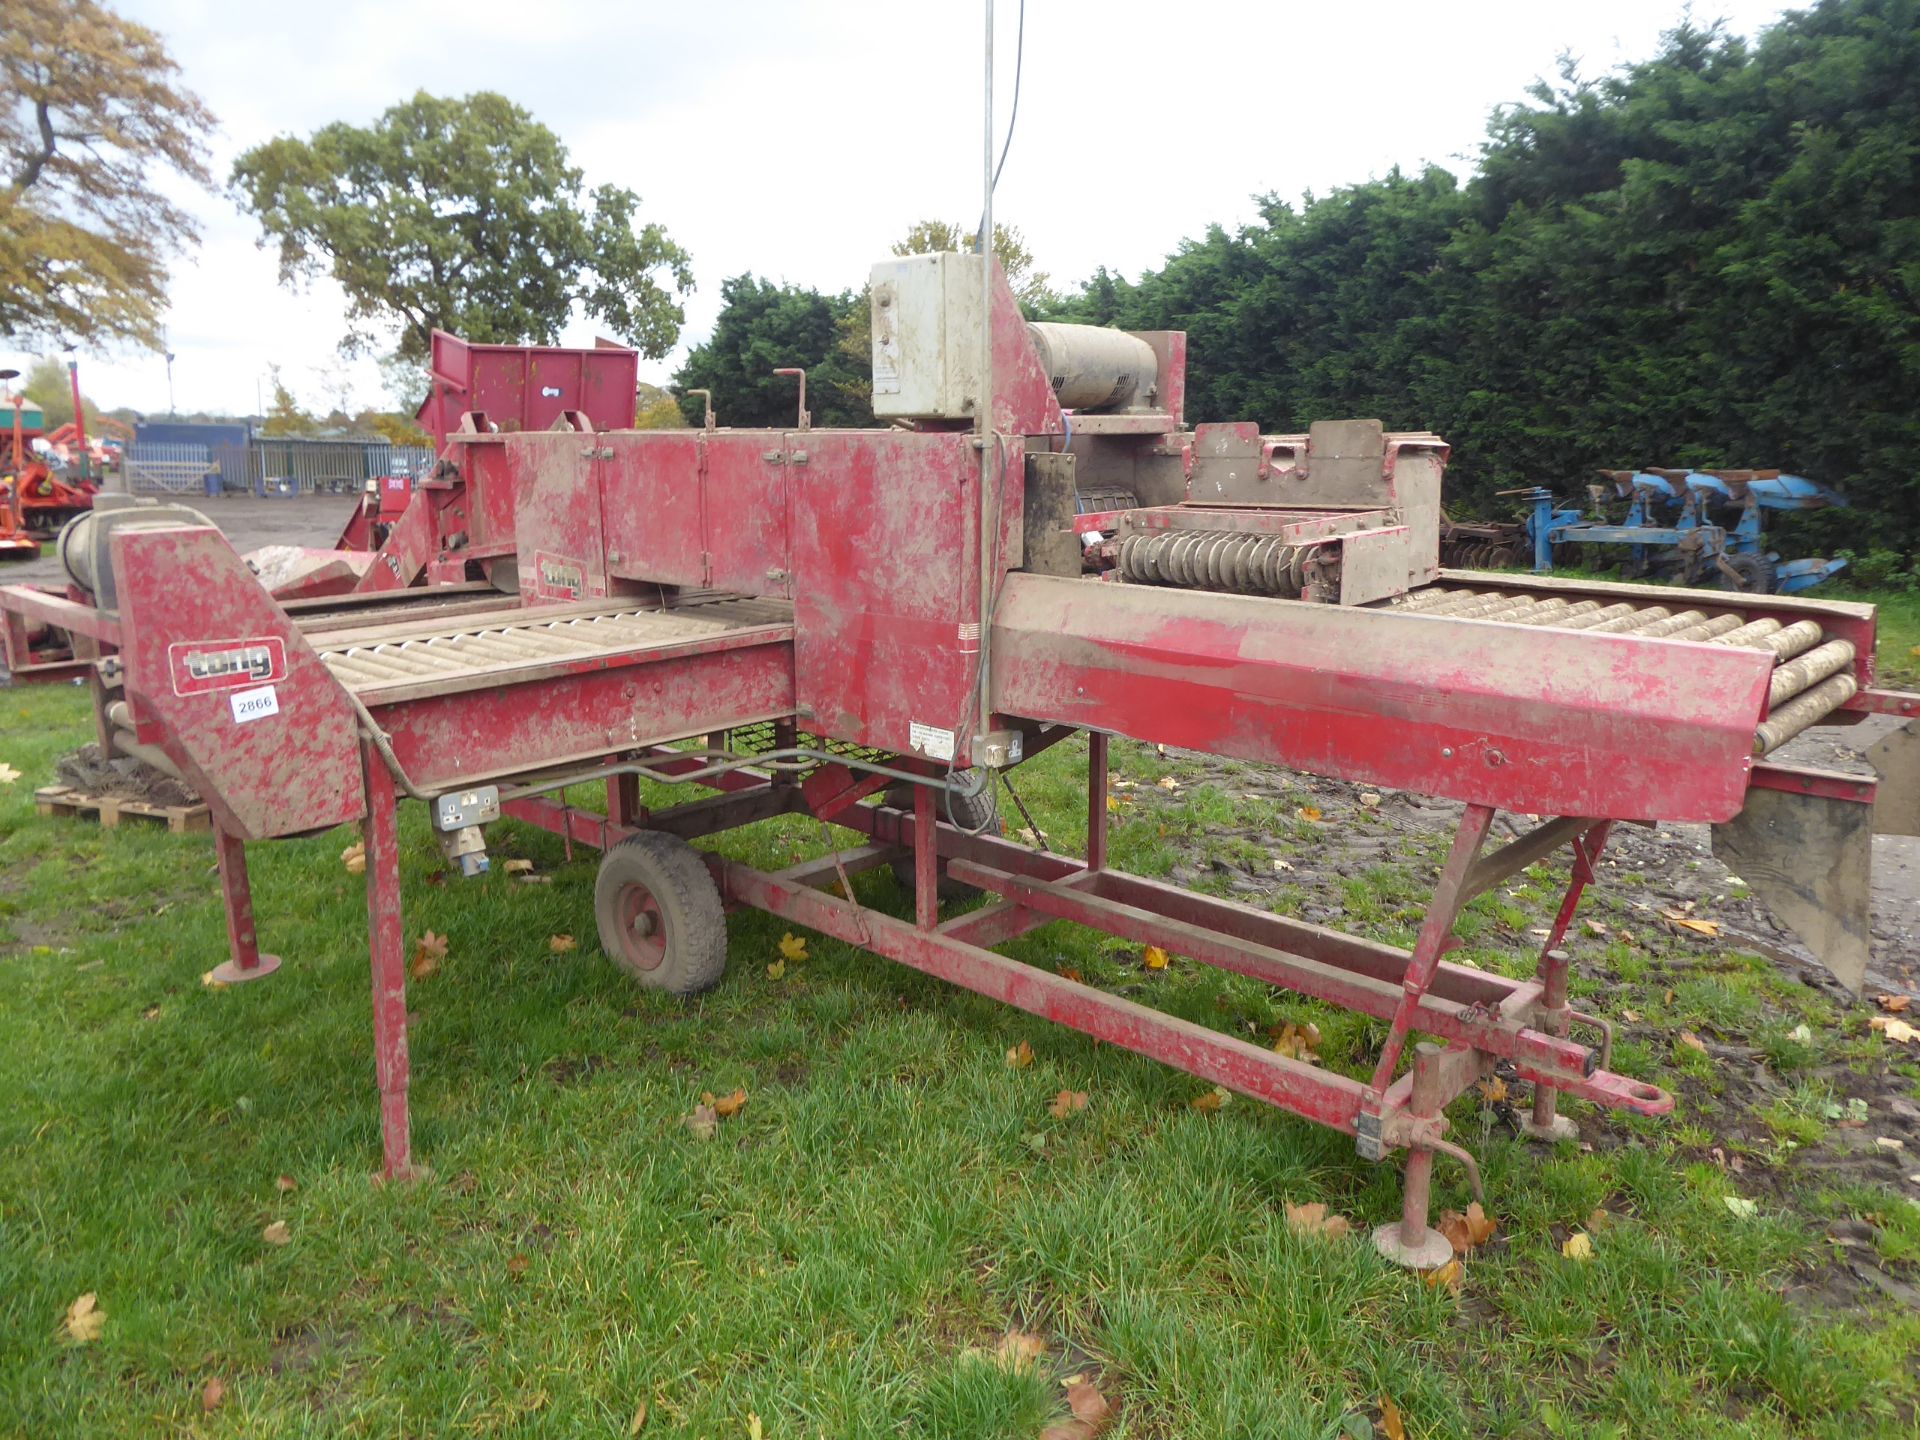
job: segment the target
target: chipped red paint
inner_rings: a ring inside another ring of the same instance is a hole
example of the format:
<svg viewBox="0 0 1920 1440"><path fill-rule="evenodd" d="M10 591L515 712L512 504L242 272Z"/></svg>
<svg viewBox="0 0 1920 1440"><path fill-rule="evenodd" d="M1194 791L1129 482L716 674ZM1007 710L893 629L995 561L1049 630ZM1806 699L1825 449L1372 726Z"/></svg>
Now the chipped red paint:
<svg viewBox="0 0 1920 1440"><path fill-rule="evenodd" d="M272 600L217 529L195 526L121 530L112 537L111 551L121 609L121 661L137 739L159 745L206 800L220 825L244 839L262 839L330 827L362 814L355 714L342 691L285 612ZM243 721L232 703L248 691L228 688L177 694L175 657L192 646L242 635L250 647L274 646L284 674L261 687L272 689L277 711Z"/></svg>
<svg viewBox="0 0 1920 1440"><path fill-rule="evenodd" d="M995 704L1004 713L1077 726L1095 725L1142 739L1525 812L1719 821L1740 811L1755 727L1766 692L1772 657L1749 650L1514 626L1156 587L1099 586L1017 573L1005 584L995 623Z"/></svg>

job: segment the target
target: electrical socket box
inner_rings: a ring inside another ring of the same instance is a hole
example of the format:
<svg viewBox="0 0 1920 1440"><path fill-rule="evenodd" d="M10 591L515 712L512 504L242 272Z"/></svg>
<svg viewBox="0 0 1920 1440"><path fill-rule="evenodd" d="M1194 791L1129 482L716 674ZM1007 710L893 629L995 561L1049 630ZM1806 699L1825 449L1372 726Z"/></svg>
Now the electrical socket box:
<svg viewBox="0 0 1920 1440"><path fill-rule="evenodd" d="M497 786L484 786L473 789L443 794L435 798L435 826L445 832L492 822L500 817L499 792Z"/></svg>
<svg viewBox="0 0 1920 1440"><path fill-rule="evenodd" d="M975 254L941 253L905 257L876 264L871 271L873 411L881 419L972 420L978 395L982 323L982 257Z"/></svg>

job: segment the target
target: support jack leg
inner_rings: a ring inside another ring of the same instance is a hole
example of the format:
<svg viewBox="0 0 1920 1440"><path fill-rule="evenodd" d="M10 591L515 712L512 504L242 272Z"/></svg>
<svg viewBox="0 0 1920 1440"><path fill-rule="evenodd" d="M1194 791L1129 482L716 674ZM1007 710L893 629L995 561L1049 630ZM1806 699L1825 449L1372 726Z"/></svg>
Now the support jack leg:
<svg viewBox="0 0 1920 1440"><path fill-rule="evenodd" d="M229 985L262 978L275 972L281 964L280 956L260 953L257 944L244 844L241 838L216 825L214 835L228 931L230 958L213 969L212 978L215 983Z"/></svg>
<svg viewBox="0 0 1920 1440"><path fill-rule="evenodd" d="M1378 1252L1395 1263L1417 1270L1435 1269L1453 1258L1453 1246L1446 1236L1428 1225L1431 1180L1435 1154L1430 1146L1416 1145L1408 1150L1403 1183L1403 1212L1401 1220L1378 1227L1371 1237ZM1440 1046L1424 1042L1415 1047L1411 1111L1418 1118L1433 1118L1441 1111Z"/></svg>

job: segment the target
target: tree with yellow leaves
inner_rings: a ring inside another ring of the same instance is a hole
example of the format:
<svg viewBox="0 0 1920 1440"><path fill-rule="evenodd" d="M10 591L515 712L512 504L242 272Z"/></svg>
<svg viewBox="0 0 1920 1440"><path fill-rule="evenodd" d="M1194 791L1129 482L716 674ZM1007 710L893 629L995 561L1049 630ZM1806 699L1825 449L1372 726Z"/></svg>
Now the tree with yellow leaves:
<svg viewBox="0 0 1920 1440"><path fill-rule="evenodd" d="M204 141L215 120L199 98L178 84L178 69L158 34L91 0L0 0L0 85L7 98L0 110L0 333L27 342L75 343L127 340L158 349L169 258L197 238L197 228L186 212L154 188L155 173L168 170L210 186Z"/></svg>

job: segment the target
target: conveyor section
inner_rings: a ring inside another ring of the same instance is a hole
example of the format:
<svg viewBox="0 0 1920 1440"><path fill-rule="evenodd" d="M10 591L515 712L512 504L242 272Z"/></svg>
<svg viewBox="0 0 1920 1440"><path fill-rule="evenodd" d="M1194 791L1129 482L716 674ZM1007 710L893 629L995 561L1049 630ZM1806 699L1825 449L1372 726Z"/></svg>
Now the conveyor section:
<svg viewBox="0 0 1920 1440"><path fill-rule="evenodd" d="M791 606L779 601L736 598L713 599L666 608L621 598L592 607L514 607L439 624L368 620L348 630L310 636L324 664L343 683L358 694L388 686L463 679L558 662L573 662L720 636L739 629L792 624Z"/></svg>
<svg viewBox="0 0 1920 1440"><path fill-rule="evenodd" d="M1859 690L1854 673L1855 647L1849 640L1828 639L1817 620L1803 619L1787 624L1772 618L1746 620L1741 614L1682 605L1613 603L1434 585L1405 596L1390 607L1397 612L1460 620L1487 620L1509 624L1735 646L1770 652L1777 660L1769 690L1767 717L1755 732L1754 755L1765 755L1846 705Z"/></svg>

